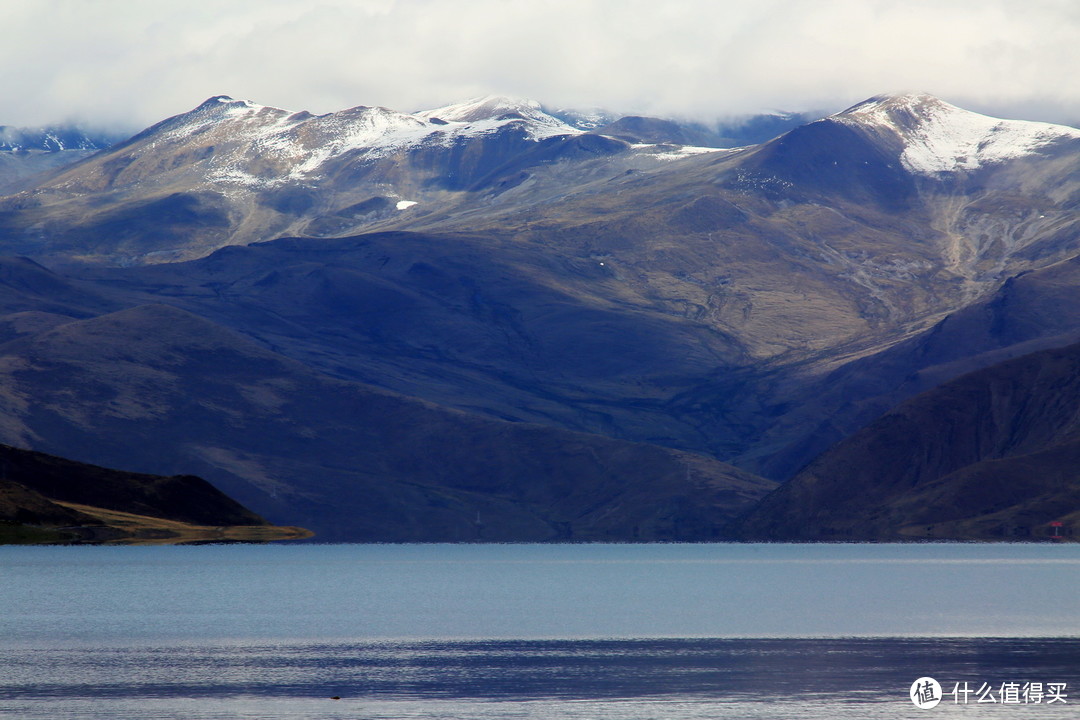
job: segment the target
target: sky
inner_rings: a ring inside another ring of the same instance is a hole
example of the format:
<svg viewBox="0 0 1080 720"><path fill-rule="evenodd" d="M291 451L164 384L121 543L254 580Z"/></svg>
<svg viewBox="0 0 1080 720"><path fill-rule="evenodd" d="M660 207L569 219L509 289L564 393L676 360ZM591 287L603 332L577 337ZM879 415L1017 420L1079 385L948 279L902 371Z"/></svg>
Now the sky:
<svg viewBox="0 0 1080 720"><path fill-rule="evenodd" d="M152 0L0 0L0 125L28 126L74 121L98 128L139 129L221 94L290 110L325 113L359 105L379 105L410 113L492 93L532 98L551 108L604 108L616 112L710 120L774 110L836 111L879 93L926 91L962 107L1002 117L1080 123L1080 2L1069 0Z"/></svg>

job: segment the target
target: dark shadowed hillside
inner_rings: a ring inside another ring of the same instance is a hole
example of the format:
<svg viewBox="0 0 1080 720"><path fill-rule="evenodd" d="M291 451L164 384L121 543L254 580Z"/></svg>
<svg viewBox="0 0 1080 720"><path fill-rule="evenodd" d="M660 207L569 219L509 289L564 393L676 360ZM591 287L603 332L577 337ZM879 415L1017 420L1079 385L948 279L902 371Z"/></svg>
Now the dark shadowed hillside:
<svg viewBox="0 0 1080 720"><path fill-rule="evenodd" d="M1022 539L1051 535L1048 522L1063 521L1066 534L1080 534L1080 343L1063 348L1037 352L963 376L909 400L829 450L766 499L738 524L742 537L801 540L892 540L917 538Z"/></svg>
<svg viewBox="0 0 1080 720"><path fill-rule="evenodd" d="M773 484L712 460L667 449L535 425L488 420L321 375L195 315L162 305L148 305L62 325L0 345L0 381L6 438L33 438L37 447L62 449L81 459L167 473L196 472L267 517L311 528L323 540L398 540L703 539L715 537L719 526L767 492Z"/></svg>

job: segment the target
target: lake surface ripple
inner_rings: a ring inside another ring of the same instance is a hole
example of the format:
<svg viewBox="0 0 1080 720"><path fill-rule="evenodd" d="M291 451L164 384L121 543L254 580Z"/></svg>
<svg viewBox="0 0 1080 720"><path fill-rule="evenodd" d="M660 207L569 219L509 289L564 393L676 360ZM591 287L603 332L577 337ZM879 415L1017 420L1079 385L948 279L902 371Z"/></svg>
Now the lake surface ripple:
<svg viewBox="0 0 1080 720"><path fill-rule="evenodd" d="M385 718L892 718L896 717L1071 718L1080 705L1080 545L305 545L165 547L1 547L0 558L0 718L218 719ZM945 699L933 710L918 710L907 695L913 681L927 675L939 680ZM1024 699L1007 688L1040 689Z"/></svg>

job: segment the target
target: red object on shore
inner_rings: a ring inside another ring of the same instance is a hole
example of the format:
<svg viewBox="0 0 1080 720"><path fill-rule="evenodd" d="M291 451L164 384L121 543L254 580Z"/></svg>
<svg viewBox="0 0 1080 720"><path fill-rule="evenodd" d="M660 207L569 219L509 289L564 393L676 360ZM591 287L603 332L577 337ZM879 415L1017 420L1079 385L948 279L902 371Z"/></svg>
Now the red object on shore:
<svg viewBox="0 0 1080 720"><path fill-rule="evenodd" d="M1049 523L1049 526L1054 527L1061 527L1063 526L1063 522L1059 521L1053 521Z"/></svg>

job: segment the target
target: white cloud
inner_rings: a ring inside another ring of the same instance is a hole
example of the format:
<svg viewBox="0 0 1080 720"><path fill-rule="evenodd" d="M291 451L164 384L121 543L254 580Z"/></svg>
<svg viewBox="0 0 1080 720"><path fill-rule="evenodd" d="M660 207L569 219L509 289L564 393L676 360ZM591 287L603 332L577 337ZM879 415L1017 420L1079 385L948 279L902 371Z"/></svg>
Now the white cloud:
<svg viewBox="0 0 1080 720"><path fill-rule="evenodd" d="M99 122L145 125L222 93L290 109L327 112L363 103L411 111L490 92L528 96L556 106L602 106L629 111L709 117L770 109L839 108L878 93L909 89L925 90L974 109L1041 116L1037 119L1080 120L1080 87L1071 81L1080 64L1080 6L1070 0L639 0L256 0L6 0L0 10L0 87L5 88L0 123L22 125L79 117Z"/></svg>

